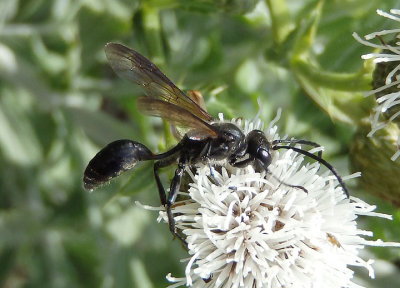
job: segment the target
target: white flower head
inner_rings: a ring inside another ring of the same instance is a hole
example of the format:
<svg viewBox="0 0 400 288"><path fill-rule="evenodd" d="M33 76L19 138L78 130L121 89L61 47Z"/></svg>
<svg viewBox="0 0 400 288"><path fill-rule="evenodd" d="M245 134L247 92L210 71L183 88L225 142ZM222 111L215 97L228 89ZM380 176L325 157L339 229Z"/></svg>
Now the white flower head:
<svg viewBox="0 0 400 288"><path fill-rule="evenodd" d="M192 180L189 191L180 192L186 199L175 203L173 210L176 226L186 238L190 258L186 260L185 278L175 278L168 274L167 279L174 283L168 287L186 286L199 287L272 287L362 287L352 282L353 272L348 266L358 266L365 267L373 278L372 260L365 261L358 254L366 245L379 246L396 246L396 243L384 243L379 240L370 242L362 237L372 236L372 232L357 229L356 219L359 215L376 216L390 219L390 216L372 212L375 208L354 197L348 199L334 176L328 172L319 174L319 163L303 164L304 156L291 150L279 150L273 152L273 159L268 172L256 172L251 165L244 168L234 168L224 161L213 164L212 174L209 165L203 164L187 170ZM254 129L262 129L261 121L254 122L235 120L234 123L243 128L245 134ZM276 127L272 122L266 132L269 140L279 139ZM160 211L160 220L168 221L165 211ZM303 186L307 192L290 186Z"/></svg>
<svg viewBox="0 0 400 288"><path fill-rule="evenodd" d="M398 108L400 103L400 60L400 29L381 30L364 36L365 40L360 37L357 33L353 33L353 37L359 42L365 45L379 50L379 52L370 53L361 56L363 60L373 59L373 62L379 65L386 62L386 66L381 70L389 70L384 72L386 77L384 81L378 85L374 85L374 89L365 94L365 96L375 95L379 95L376 100L378 105L375 107L372 119L372 127L371 132L367 135L371 138L377 130L384 128L388 122L391 122L400 115L400 109ZM377 9L377 14L400 23L400 10L396 9L391 9L389 13ZM400 134L397 140L397 151L391 158L394 162L400 155ZM382 113L384 113L396 106L397 107L387 120L382 120ZM390 44L386 43L382 38L388 34L393 40ZM375 39L379 41L370 41Z"/></svg>

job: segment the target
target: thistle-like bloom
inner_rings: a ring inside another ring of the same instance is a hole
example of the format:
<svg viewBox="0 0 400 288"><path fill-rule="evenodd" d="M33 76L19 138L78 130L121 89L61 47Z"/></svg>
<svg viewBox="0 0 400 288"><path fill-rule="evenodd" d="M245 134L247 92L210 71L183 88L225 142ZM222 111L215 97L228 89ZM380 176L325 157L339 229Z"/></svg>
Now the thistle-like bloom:
<svg viewBox="0 0 400 288"><path fill-rule="evenodd" d="M379 50L379 52L370 53L360 56L365 60L372 59L376 66L374 73L374 85L373 90L365 94L365 96L376 95L377 106L374 110L372 122L372 128L368 136L372 137L375 132L385 127L387 123L395 120L400 114L400 91L399 87L400 83L400 42L398 42L400 29L398 29L384 30L372 33L364 36L365 40L358 36L357 33L353 33L353 37L362 44ZM377 14L400 23L400 10L396 9L391 9L389 13L377 9ZM394 162L400 155L400 134L397 140L397 151L391 158ZM383 37L391 37L389 42L385 42ZM378 41L371 42L374 38Z"/></svg>
<svg viewBox="0 0 400 288"><path fill-rule="evenodd" d="M251 165L245 168L236 168L223 161L210 165L202 164L187 170L192 180L189 191L180 192L184 199L175 203L173 210L176 226L186 238L190 257L187 261L184 278L175 278L168 274L167 279L174 284L168 287L186 286L199 287L344 287L362 287L352 282L353 272L349 266L358 266L365 267L373 278L372 260L363 260L358 253L366 246L398 246L398 243L384 243L380 240L370 241L363 238L372 236L372 232L358 229L356 221L358 215L376 216L391 219L390 216L372 212L375 208L354 197L348 199L334 176L328 172L320 173L319 163L303 164L303 156L291 150L273 151L273 159L268 172L256 172ZM247 133L254 129L262 129L262 122L233 121ZM272 122L265 135L271 140L280 139L276 132L277 128ZM168 221L163 208L158 219ZM291 186L295 185L304 187L308 192Z"/></svg>

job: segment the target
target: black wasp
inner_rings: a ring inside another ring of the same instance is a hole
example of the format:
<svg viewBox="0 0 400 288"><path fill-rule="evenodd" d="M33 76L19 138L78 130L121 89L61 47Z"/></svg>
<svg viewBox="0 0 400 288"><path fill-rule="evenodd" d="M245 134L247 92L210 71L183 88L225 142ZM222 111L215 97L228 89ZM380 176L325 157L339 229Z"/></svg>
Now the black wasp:
<svg viewBox="0 0 400 288"><path fill-rule="evenodd" d="M290 144L304 144L319 147L316 143L304 140L277 140L270 142L261 130L253 130L245 136L241 129L232 123L214 122L212 116L206 112L202 98L198 98L198 94L193 92L186 94L178 88L149 60L137 52L125 46L115 43L108 43L105 47L106 56L114 71L123 78L129 79L143 88L145 95L137 98L137 107L142 113L153 116L157 116L169 121L172 125L188 128L188 132L184 134L179 143L168 151L158 154L154 154L144 145L138 142L130 140L118 140L109 144L99 152L95 156L89 163L84 173L83 183L86 189L92 190L118 176L123 172L133 168L139 161L154 160L154 176L157 184L160 199L167 212L170 231L185 243L184 239L176 230L171 208L175 201L186 166L208 161L227 159L231 166L240 167L252 165L259 170L263 169L267 172L272 159L271 151L279 149L291 149L315 160L326 166L335 176L346 194L349 198L347 188L333 166L321 158L321 153L315 155ZM170 191L167 195L159 177L159 169L174 164L178 166L170 185ZM305 188L280 182L288 186L301 189L307 192Z"/></svg>

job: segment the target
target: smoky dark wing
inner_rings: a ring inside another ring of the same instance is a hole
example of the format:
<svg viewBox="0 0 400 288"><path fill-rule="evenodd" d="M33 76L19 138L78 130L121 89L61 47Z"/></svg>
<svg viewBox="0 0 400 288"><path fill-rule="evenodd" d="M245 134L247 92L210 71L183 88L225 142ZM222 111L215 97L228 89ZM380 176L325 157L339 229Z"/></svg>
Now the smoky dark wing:
<svg viewBox="0 0 400 288"><path fill-rule="evenodd" d="M207 112L207 109L205 104L204 99L199 91L195 90L189 90L186 95L191 99L199 106L205 111ZM184 134L189 131L185 129L182 130L182 127L176 127L174 124L170 123L171 132L174 137L179 140L180 139L181 139L183 134Z"/></svg>
<svg viewBox="0 0 400 288"><path fill-rule="evenodd" d="M137 100L137 110L147 115L161 117L169 121L174 125L186 127L194 129L190 134L194 137L198 136L199 139L210 137L215 138L217 135L217 131L215 131L215 127L204 121L183 108L172 103L162 101L162 100L145 97L139 97Z"/></svg>
<svg viewBox="0 0 400 288"><path fill-rule="evenodd" d="M108 43L105 47L105 52L109 62L114 71L121 77L133 81L143 88L147 97L157 99L178 106L187 111L193 114L197 117L207 122L212 121L212 117L194 101L184 93L170 80L160 71L156 65L136 51L118 43Z"/></svg>
<svg viewBox="0 0 400 288"><path fill-rule="evenodd" d="M199 106L205 111L207 112L207 110L204 99L202 95L199 91L195 90L190 90L187 92L187 96L190 98Z"/></svg>

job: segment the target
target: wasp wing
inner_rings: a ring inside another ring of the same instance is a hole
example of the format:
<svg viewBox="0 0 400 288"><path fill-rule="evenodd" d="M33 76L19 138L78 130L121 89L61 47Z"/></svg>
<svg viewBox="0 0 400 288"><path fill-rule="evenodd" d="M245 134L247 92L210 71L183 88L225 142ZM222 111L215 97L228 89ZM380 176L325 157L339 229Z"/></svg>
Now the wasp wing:
<svg viewBox="0 0 400 288"><path fill-rule="evenodd" d="M209 137L213 138L217 137L217 132L214 126L204 121L195 115L191 113L185 109L177 105L157 99L145 97L139 97L137 100L137 109L143 113L152 116L157 116L169 121L174 125L191 128L193 129L189 132L190 138L203 139Z"/></svg>
<svg viewBox="0 0 400 288"><path fill-rule="evenodd" d="M120 77L133 81L143 88L147 97L157 99L171 104L177 106L200 119L208 122L212 121L212 117L193 100L189 97L177 87L159 70L157 66L150 61L145 57L136 51L118 43L108 43L105 47L106 55L110 64L113 69ZM168 119L160 115L156 115L166 119Z"/></svg>
<svg viewBox="0 0 400 288"><path fill-rule="evenodd" d="M207 112L207 110L204 99L202 95L199 91L195 90L190 90L187 92L187 96L191 99L199 106L205 111Z"/></svg>
<svg viewBox="0 0 400 288"><path fill-rule="evenodd" d="M186 95L191 99L199 106L205 111L207 112L207 109L205 104L204 99L199 91L195 90L189 90ZM183 134L184 134L189 131L187 131L183 130L174 125L175 124L170 123L170 127L172 135L177 139L181 139Z"/></svg>

